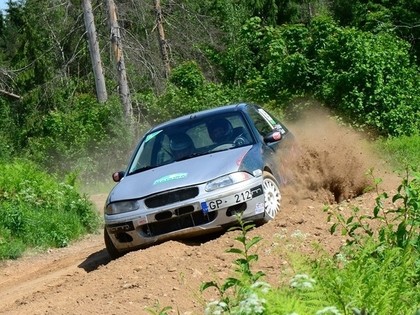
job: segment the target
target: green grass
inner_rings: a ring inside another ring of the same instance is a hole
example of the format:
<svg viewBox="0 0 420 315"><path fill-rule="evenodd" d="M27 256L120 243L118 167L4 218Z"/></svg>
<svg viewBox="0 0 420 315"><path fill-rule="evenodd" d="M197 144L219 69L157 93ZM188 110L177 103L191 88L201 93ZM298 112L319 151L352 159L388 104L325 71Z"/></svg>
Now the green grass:
<svg viewBox="0 0 420 315"><path fill-rule="evenodd" d="M379 152L381 152L384 159L390 161L397 171L405 170L408 167L418 167L420 164L420 134L410 136L406 136L384 139L379 140L376 142Z"/></svg>
<svg viewBox="0 0 420 315"><path fill-rule="evenodd" d="M74 186L70 183L60 182L51 175L43 172L31 162L21 160L10 163L0 163L0 259L14 259L20 257L27 249L44 249L52 247L65 247L72 241L87 233L91 233L97 230L100 224L100 217L87 197L80 195Z"/></svg>

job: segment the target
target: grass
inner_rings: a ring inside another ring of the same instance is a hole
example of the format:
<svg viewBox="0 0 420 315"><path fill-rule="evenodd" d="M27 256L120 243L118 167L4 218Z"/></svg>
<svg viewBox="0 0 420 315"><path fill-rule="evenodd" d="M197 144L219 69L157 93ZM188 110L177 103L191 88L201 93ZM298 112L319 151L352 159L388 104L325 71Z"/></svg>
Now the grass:
<svg viewBox="0 0 420 315"><path fill-rule="evenodd" d="M65 247L72 241L86 234L96 231L100 223L100 217L87 197L79 194L74 185L73 177L66 182L60 182L51 175L43 172L35 165L29 161L17 160L11 163L0 163L0 260L19 258L27 249L44 249L52 247Z"/></svg>
<svg viewBox="0 0 420 315"><path fill-rule="evenodd" d="M396 138L381 139L376 142L377 148L379 152L381 152L384 159L392 163L393 167L398 171L402 171L409 167L415 167L420 165L420 134L410 136L404 136Z"/></svg>

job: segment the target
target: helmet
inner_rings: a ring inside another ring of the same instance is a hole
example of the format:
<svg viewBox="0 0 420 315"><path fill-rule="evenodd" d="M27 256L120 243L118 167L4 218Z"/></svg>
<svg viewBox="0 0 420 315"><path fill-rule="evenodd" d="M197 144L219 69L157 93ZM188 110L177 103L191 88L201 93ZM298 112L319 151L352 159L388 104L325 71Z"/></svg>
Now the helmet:
<svg viewBox="0 0 420 315"><path fill-rule="evenodd" d="M224 140L228 140L231 136L233 133L233 129L231 124L227 119L223 118L221 118L210 121L207 126L210 138L212 139L212 141L216 143Z"/></svg>
<svg viewBox="0 0 420 315"><path fill-rule="evenodd" d="M183 151L187 149L192 149L193 147L193 143L191 139L188 135L184 134L176 134L170 138L170 149L173 151Z"/></svg>

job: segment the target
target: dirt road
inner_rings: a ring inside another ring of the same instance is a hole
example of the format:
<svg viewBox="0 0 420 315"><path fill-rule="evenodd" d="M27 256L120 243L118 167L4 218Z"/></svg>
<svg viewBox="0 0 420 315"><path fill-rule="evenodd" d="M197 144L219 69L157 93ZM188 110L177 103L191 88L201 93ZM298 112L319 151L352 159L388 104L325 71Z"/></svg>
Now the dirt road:
<svg viewBox="0 0 420 315"><path fill-rule="evenodd" d="M112 262L105 251L102 234L90 235L66 248L50 250L46 253L30 254L16 261L0 262L0 314L150 314L146 308L156 311L170 305L174 310L173 314L203 314L205 302L217 296L211 290L200 294L199 289L201 282L214 280L221 282L233 273L232 262L237 257L224 251L231 247L240 245L234 239L237 232L233 231L203 240L187 243L172 241L128 254ZM296 174L292 185L283 191L282 211L275 220L252 231L251 235L260 235L263 239L256 248L259 260L254 266L255 271L262 270L266 275L264 280L275 286L284 281L288 281L287 272L291 270L290 253L300 252L310 256L314 251L312 243L318 242L327 250L333 252L342 244L343 238L329 235L326 215L322 210L325 203L333 204L348 200L363 208L372 209L374 195L370 193L362 194L361 188L367 183L364 173L370 166L380 169L388 190L395 189L399 179L391 173L386 172L383 161L373 156L366 147L366 141L356 134L337 125L324 117L316 117L312 114L310 118L290 127L298 137L302 150L302 156L291 168ZM92 196L93 201L101 210L106 196L103 194Z"/></svg>

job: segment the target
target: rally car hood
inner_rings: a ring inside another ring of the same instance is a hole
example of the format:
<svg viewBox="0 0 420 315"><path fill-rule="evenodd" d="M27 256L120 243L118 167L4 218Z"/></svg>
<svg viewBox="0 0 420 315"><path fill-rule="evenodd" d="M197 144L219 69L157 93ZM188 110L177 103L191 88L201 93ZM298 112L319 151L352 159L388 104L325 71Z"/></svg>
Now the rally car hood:
<svg viewBox="0 0 420 315"><path fill-rule="evenodd" d="M176 162L132 175L126 176L113 188L108 198L107 204L117 201L143 198L164 191L187 186L191 186L201 184L216 178L239 170L245 156L252 146L238 148L214 153Z"/></svg>

